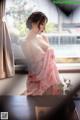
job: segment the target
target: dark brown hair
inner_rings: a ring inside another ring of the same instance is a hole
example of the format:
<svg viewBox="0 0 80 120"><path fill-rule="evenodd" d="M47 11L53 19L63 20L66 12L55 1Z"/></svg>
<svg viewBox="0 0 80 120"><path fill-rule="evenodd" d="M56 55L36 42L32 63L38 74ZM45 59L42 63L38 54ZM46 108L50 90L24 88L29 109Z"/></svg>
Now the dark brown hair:
<svg viewBox="0 0 80 120"><path fill-rule="evenodd" d="M38 23L38 27L40 27L40 25L44 23L46 21L47 23L48 19L44 13L37 11L39 12L35 12L30 15L27 20L26 23L27 28L31 29L32 27L32 23Z"/></svg>

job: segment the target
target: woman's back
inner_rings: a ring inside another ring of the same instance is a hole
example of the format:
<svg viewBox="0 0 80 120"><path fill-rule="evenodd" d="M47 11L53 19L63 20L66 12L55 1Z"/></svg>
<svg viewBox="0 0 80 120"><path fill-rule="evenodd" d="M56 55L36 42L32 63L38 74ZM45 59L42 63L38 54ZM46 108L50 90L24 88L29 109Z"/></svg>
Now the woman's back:
<svg viewBox="0 0 80 120"><path fill-rule="evenodd" d="M22 43L22 48L25 58L28 62L33 62L31 61L39 62L37 61L41 60L49 46L49 44L45 41L43 37L39 35L38 34L35 38L34 36L34 39L29 39L29 35L26 40L27 41L24 41L23 45Z"/></svg>

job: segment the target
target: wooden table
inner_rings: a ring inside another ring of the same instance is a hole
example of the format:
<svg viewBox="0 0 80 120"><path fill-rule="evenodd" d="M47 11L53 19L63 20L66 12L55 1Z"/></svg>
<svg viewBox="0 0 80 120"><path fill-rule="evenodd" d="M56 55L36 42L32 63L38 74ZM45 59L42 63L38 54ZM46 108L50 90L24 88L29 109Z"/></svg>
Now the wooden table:
<svg viewBox="0 0 80 120"><path fill-rule="evenodd" d="M22 96L1 96L0 99L0 112L8 112L8 114L9 120L39 120L38 117L40 112L42 112L46 111L51 108L53 107L55 109L57 105L58 105L63 101L64 97L65 96L38 96L34 97L28 96L30 97Z"/></svg>

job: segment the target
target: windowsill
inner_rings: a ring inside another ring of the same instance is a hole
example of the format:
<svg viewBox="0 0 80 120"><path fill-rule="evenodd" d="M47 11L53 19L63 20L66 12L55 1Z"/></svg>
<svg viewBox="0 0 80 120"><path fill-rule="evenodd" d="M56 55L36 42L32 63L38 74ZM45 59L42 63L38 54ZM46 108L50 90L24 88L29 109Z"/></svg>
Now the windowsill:
<svg viewBox="0 0 80 120"><path fill-rule="evenodd" d="M60 73L80 73L80 63L57 63L57 67ZM27 73L27 70L26 65L15 65L15 71L21 73Z"/></svg>
<svg viewBox="0 0 80 120"><path fill-rule="evenodd" d="M57 63L57 65L59 72L68 72L69 73L70 72L72 73L75 72L73 73L80 72L80 63Z"/></svg>

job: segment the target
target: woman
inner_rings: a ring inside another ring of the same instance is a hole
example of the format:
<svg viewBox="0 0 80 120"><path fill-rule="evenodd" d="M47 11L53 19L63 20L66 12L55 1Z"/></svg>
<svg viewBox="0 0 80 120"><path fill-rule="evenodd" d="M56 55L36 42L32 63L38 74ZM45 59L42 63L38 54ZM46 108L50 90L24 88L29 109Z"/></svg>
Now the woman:
<svg viewBox="0 0 80 120"><path fill-rule="evenodd" d="M58 72L56 66L54 52L50 45L49 44L47 37L43 34L41 33L45 30L45 26L48 20L44 13L38 11L31 14L28 18L26 24L30 31L29 32L26 39L22 45L22 49L24 54L26 58L26 62L28 67L28 72L27 87L26 91L22 94L25 95L34 95L32 96L39 95L49 94L53 95L60 94L60 88L59 86L61 82L60 81Z"/></svg>

